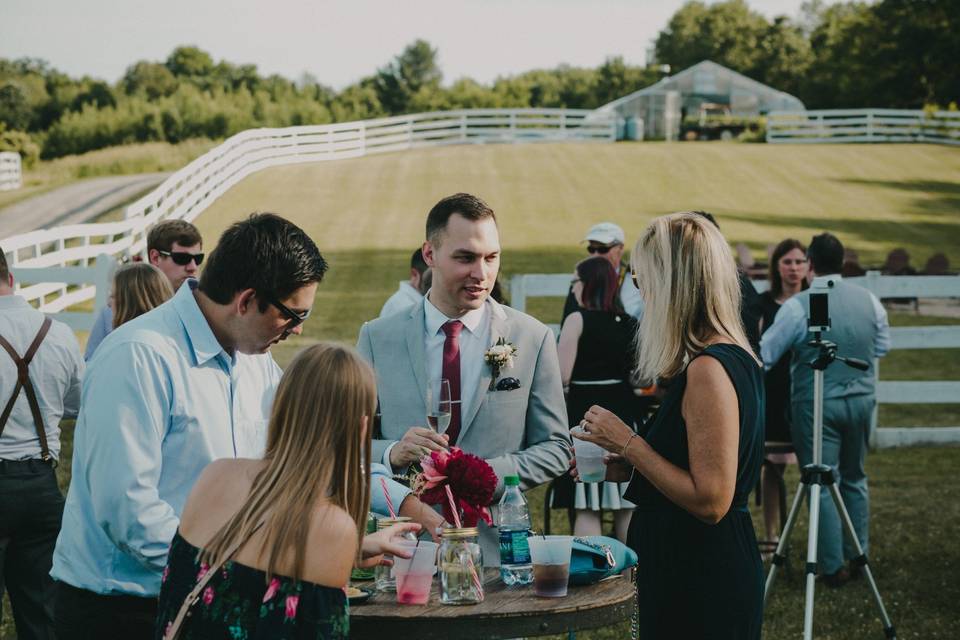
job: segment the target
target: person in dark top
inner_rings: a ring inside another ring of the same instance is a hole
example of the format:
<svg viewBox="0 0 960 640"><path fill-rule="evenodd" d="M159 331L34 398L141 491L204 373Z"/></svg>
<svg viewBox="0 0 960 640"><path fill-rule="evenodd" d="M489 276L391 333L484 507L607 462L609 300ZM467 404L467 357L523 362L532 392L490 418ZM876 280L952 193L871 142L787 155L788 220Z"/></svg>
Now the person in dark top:
<svg viewBox="0 0 960 640"><path fill-rule="evenodd" d="M577 425L588 408L595 404L610 410L628 425L634 425L637 399L631 383L635 361L632 345L637 331L637 321L624 311L618 296L619 285L617 272L605 257L594 257L578 262L572 286L579 308L566 318L560 333L558 349L562 379L566 390L566 404L571 427ZM634 506L621 498L626 483L573 483L569 476L562 476L554 485L554 508L574 508L576 512L574 536L601 535L601 510L614 512L616 536L624 542Z"/></svg>
<svg viewBox="0 0 960 640"><path fill-rule="evenodd" d="M266 453L263 459L221 459L210 464L201 475L188 499L170 549L166 570L162 574L155 639L168 638L177 630L174 623L188 594L202 578L210 578L179 631L181 639L252 638L339 640L349 636L348 606L344 589L357 556L367 557L362 566L376 565L385 551L409 558L396 536L421 528L417 523L403 524L363 537L370 501L370 469L362 461L370 459L371 441L369 418L376 410L375 374L353 349L323 342L304 350L290 365L279 384L268 428Z"/></svg>
<svg viewBox="0 0 960 640"><path fill-rule="evenodd" d="M780 504L779 484L786 464L795 464L797 460L792 443L790 428L790 354L786 353L766 374L765 383L766 390L765 435L767 451L761 475L761 494L766 535L765 550L768 555L775 549L779 536L780 513L784 506ZM796 239L786 239L779 243L772 253L768 275L770 288L760 295L762 310L762 332L766 331L773 323L777 313L783 303L797 293L807 288L808 265L805 246Z"/></svg>
<svg viewBox="0 0 960 640"><path fill-rule="evenodd" d="M594 405L585 413L583 438L607 449L608 482L632 478L624 497L637 505L627 541L638 553L640 570L637 575L639 635L646 640L689 638L757 640L761 637L763 586L762 566L747 501L759 477L763 451L764 390L762 366L752 352L737 312L739 292L736 267L720 230L697 214L681 213L656 218L640 238L632 254L632 264L646 307L638 335L638 367L641 378L670 380L660 408L639 435L609 410Z"/></svg>

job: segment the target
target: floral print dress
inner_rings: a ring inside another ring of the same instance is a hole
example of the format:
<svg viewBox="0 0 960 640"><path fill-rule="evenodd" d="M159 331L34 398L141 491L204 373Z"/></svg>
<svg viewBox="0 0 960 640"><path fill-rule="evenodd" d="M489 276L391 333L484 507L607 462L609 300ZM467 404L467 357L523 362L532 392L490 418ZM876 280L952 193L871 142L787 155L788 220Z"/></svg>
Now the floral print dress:
<svg viewBox="0 0 960 640"><path fill-rule="evenodd" d="M349 637L349 617L347 597L342 589L276 576L267 584L265 572L229 560L209 582L182 628L181 639L278 640L341 640ZM155 638L161 640L166 634L186 597L209 568L198 560L200 550L182 538L178 531L172 542L167 567L163 573Z"/></svg>

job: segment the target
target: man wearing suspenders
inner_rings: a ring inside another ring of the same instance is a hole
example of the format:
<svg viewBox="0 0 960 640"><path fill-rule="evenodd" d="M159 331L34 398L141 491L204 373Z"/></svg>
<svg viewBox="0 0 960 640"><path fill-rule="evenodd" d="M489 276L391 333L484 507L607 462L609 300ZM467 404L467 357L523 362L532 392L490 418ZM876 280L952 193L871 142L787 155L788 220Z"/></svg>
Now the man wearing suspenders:
<svg viewBox="0 0 960 640"><path fill-rule="evenodd" d="M74 334L66 325L50 320L13 292L13 280L4 254L0 249L0 592L5 585L11 601L18 638L22 640L53 638L51 559L61 522L64 500L59 490L54 470L60 453L59 424L61 417L77 415L79 404L83 359Z"/></svg>

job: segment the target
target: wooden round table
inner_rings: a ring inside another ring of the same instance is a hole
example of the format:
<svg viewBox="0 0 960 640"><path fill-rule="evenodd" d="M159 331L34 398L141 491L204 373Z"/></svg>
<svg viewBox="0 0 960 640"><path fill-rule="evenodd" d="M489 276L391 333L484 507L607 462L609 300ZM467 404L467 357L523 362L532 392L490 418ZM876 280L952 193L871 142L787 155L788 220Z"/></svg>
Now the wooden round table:
<svg viewBox="0 0 960 640"><path fill-rule="evenodd" d="M394 593L378 593L362 604L350 606L350 636L352 640L395 638L408 638L423 640L456 638L460 640L488 640L557 634L573 631L612 625L631 619L635 609L633 570L626 576L617 576L589 586L571 586L565 598L542 598L534 595L532 586L508 587L501 582L498 569L486 568L484 574L486 596L484 602L474 605L455 606L439 604L438 580L434 581L429 604L421 606L397 604Z"/></svg>

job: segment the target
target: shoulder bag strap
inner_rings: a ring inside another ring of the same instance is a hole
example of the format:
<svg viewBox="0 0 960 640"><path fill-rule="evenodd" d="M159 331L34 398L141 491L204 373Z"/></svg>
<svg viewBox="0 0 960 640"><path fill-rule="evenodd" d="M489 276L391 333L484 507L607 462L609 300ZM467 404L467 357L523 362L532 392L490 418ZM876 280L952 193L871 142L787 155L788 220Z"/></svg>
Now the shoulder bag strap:
<svg viewBox="0 0 960 640"><path fill-rule="evenodd" d="M231 559L242 545L246 543L253 534L265 523L261 520L250 533L248 537L237 541L229 547L220 560L211 566L186 597L169 629L165 634L163 640L178 640L185 619L190 616L192 607L199 601L202 592L209 582L222 567L224 563Z"/></svg>
<svg viewBox="0 0 960 640"><path fill-rule="evenodd" d="M0 418L0 434L5 426L21 388L26 394L36 430L41 446L41 459L49 463L52 459L49 450L42 415L34 388L29 377L29 365L52 325L50 317L45 317L40 329L22 359L7 340L0 336L0 344L7 352L14 361L18 370L18 376L13 393Z"/></svg>

